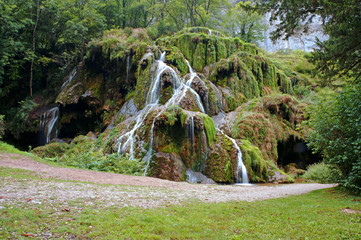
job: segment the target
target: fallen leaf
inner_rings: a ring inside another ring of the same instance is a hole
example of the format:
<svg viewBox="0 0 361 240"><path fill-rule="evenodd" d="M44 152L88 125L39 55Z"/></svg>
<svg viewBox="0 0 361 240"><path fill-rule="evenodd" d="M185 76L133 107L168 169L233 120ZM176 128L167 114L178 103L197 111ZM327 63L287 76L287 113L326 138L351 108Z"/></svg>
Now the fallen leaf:
<svg viewBox="0 0 361 240"><path fill-rule="evenodd" d="M29 237L35 237L35 235L31 234L27 234L23 233L25 234L21 234L22 236Z"/></svg>

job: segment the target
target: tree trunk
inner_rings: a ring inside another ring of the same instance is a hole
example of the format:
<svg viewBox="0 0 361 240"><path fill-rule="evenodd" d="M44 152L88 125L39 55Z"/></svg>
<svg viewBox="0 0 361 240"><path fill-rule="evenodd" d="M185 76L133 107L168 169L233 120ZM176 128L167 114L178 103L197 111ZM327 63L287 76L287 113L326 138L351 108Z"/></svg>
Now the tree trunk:
<svg viewBox="0 0 361 240"><path fill-rule="evenodd" d="M32 49L33 53L31 62L30 71L30 78L29 83L30 91L30 95L32 98L32 91L33 77L33 73L34 57L35 53L36 39L36 32L39 18L40 8L40 0L37 0L36 3L36 19L33 31L33 39Z"/></svg>
<svg viewBox="0 0 361 240"><path fill-rule="evenodd" d="M122 22L123 20L122 26L124 30L126 24L125 13L125 0L122 0L122 1L123 6L122 4L123 8L122 12L123 10L123 14L122 19L123 17Z"/></svg>

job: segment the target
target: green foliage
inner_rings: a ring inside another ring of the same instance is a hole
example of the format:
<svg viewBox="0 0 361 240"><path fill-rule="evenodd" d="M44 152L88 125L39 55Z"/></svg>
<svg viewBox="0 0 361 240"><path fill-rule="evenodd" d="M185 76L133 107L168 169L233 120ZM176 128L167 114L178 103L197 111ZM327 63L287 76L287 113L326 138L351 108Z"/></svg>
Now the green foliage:
<svg viewBox="0 0 361 240"><path fill-rule="evenodd" d="M225 16L224 15L224 20L220 26L220 30L224 31L229 35L233 37L239 37L242 41L256 43L256 42L264 39L263 33L267 30L267 26L264 22L264 16L256 12L248 10L247 9L248 6L252 5L250 1L242 2L242 1L237 4L235 8L229 8Z"/></svg>
<svg viewBox="0 0 361 240"><path fill-rule="evenodd" d="M319 162L321 163L316 163L311 165L307 167L307 171L305 173L302 177L303 179L323 183L333 183L338 181L341 173L339 171L335 166L329 165L323 162Z"/></svg>
<svg viewBox="0 0 361 240"><path fill-rule="evenodd" d="M21 151L13 146L4 142L0 141L0 152L12 153L21 155L29 157L35 160L42 160L39 158L35 155L34 154L22 151Z"/></svg>
<svg viewBox="0 0 361 240"><path fill-rule="evenodd" d="M326 163L336 165L342 172L341 185L357 193L361 193L361 137L361 86L359 84L354 87L349 87L337 95L329 97L326 101L319 101L314 107L310 108L310 118L307 122L308 126L312 129L308 135L307 141L309 142L309 146L315 151L320 152L324 158Z"/></svg>
<svg viewBox="0 0 361 240"><path fill-rule="evenodd" d="M125 29L113 29L105 31L101 38L92 40L89 44L89 48L88 57L91 57L93 50L96 55L96 49L100 47L103 54L106 59L114 60L117 59L122 59L127 56L130 56L131 51L132 52L136 53L137 58L136 61L139 61L144 54L146 49L140 48L140 45L148 46L150 39L145 29L135 29L127 28Z"/></svg>
<svg viewBox="0 0 361 240"><path fill-rule="evenodd" d="M332 0L323 1L303 0L297 0L292 2L276 0L272 0L265 4L265 11L274 11L271 20L276 20L277 18L281 21L273 35L274 39L283 37L287 38L296 32L296 30L304 29L307 31L310 23L315 16L319 16L323 21L323 28L325 33L329 35L329 39L323 42L317 42L318 48L312 54L311 58L321 72L327 77L331 77L337 74L341 76L347 74L355 79L360 78L361 70L361 57L360 53L361 47L359 34L359 30L361 26L361 6L359 0L342 1Z"/></svg>
<svg viewBox="0 0 361 240"><path fill-rule="evenodd" d="M32 153L40 157L41 158L53 158L58 157L64 154L70 148L69 144L65 143L61 143L53 142L33 149L31 152Z"/></svg>
<svg viewBox="0 0 361 240"><path fill-rule="evenodd" d="M17 139L19 139L20 138L22 133L31 130L32 124L29 120L29 115L37 106L38 105L31 100L27 99L24 101L19 102L19 106L9 125L7 130Z"/></svg>
<svg viewBox="0 0 361 240"><path fill-rule="evenodd" d="M55 162L68 166L99 171L111 172L123 174L136 175L141 175L144 171L145 166L145 162L138 160L139 159L130 160L128 155L120 156L116 153L111 154L107 155L103 153L102 149L97 148L97 144L95 140L84 136L80 136L76 138L71 142L70 149L60 156L53 152L55 151L62 150L63 147L53 145L47 148L54 151L51 153L51 157L44 158L48 161ZM47 151L43 151L43 156L46 156ZM40 150L34 149L35 152L40 152Z"/></svg>

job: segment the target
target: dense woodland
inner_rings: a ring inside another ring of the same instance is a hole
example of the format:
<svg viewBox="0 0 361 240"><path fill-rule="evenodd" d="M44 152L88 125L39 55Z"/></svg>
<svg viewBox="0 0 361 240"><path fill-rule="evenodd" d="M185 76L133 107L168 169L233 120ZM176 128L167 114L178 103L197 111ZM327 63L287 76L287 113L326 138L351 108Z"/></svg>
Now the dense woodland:
<svg viewBox="0 0 361 240"><path fill-rule="evenodd" d="M210 117L224 111L231 119L235 111L234 124L229 135L238 140L253 182L266 182L270 168L280 168L286 172L292 165L281 156L300 142L307 142L308 148L319 155L293 169L293 174L322 159L322 168L315 173L328 172L321 181L336 181L356 193L361 193L361 7L358 0L342 1L331 0L323 1L269 1L233 3L221 0L172 0L168 1L128 0L32 0L6 0L0 2L0 134L2 139L21 148L36 147L39 143L35 140L39 127L39 120L43 112L58 104L62 113L60 138L73 139L72 143L56 145L49 156L44 149L38 151L42 156L71 165L114 172L115 167L128 169L120 173L139 173L144 166L140 152L137 161L119 161L119 157L127 160L127 155L119 156L114 138L123 130L125 117L120 117L116 113L132 99L139 111L145 104L146 82L151 73L151 62L163 52L167 53L166 63L177 69L178 74L185 77L189 70L184 59L188 60L209 90L213 84L223 91L220 98L216 89L208 92L207 99L213 97L216 104L207 105L207 115L199 115L200 136L207 135L207 150L191 146L191 156L198 159L194 151L204 154L220 138L219 133L211 129L214 124ZM277 31L273 35L273 39L286 38L302 28L307 33L307 27L315 15L322 17L324 30L329 36L329 40L318 43L318 47L313 53L266 53L255 45L265 29L263 14L272 11L272 20L281 19ZM222 174L210 167L218 161L217 157L207 159L209 168L199 168L183 153L189 151L177 146L177 141L169 143L161 137L170 133L161 133L156 140L167 144L156 146L164 153L176 152L185 162L217 182L232 183L235 162L221 162ZM178 119L184 126L184 113L198 110L182 108L167 108L161 124L176 126ZM75 67L80 73L76 80L83 83L91 92L90 97L76 93L72 86L62 86ZM79 157L76 152L87 156L88 162L97 159L97 164L74 163ZM154 162L153 175L161 177L157 169L164 165ZM197 85L197 92L202 98L206 91ZM227 140L220 140L220 147L228 148ZM144 119L149 125L156 117L154 113L152 118ZM91 132L96 132L90 137L76 137ZM147 53L153 53L153 59L145 57ZM233 94L227 95L223 89L229 89ZM257 134L247 128L260 129ZM220 110L219 103L224 101L225 105ZM171 180L184 180L181 176L177 178Z"/></svg>

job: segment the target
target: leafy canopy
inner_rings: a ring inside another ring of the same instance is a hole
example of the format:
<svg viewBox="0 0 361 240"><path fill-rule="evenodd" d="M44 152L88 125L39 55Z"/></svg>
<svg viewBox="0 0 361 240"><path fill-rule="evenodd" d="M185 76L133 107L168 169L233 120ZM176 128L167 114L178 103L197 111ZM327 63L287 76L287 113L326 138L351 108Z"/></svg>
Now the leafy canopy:
<svg viewBox="0 0 361 240"><path fill-rule="evenodd" d="M323 42L317 41L318 48L312 55L312 60L320 71L327 77L332 77L336 75L347 75L355 79L360 79L361 73L361 5L359 0L325 0L321 1L309 0L296 0L290 1L272 0L267 3L261 4L262 12L271 11L272 13L271 21L279 18L280 22L277 26L277 30L272 35L273 40L280 38L288 38L302 27L306 33L309 29L309 25L316 17L320 17L323 22L323 30L329 35L329 39Z"/></svg>

